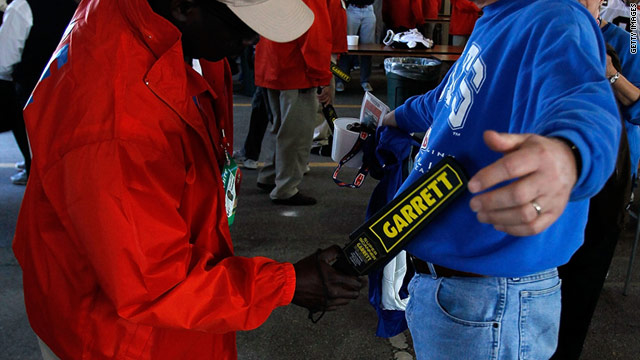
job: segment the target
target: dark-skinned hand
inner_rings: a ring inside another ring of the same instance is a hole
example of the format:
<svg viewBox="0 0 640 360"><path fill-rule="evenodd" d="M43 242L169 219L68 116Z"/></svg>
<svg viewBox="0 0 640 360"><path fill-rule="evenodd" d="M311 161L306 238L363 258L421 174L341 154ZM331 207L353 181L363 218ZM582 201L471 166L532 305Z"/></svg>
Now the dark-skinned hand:
<svg viewBox="0 0 640 360"><path fill-rule="evenodd" d="M293 265L296 273L296 286L292 303L308 309L312 311L321 311L326 304L326 310L331 311L336 309L340 306L347 305L350 301L356 299L359 295L359 291L367 284L365 279L343 274L332 268L330 264L341 254L340 246L334 245L326 249L320 251L302 259ZM323 278L327 288L326 293L327 298L325 304L325 290L323 284Z"/></svg>

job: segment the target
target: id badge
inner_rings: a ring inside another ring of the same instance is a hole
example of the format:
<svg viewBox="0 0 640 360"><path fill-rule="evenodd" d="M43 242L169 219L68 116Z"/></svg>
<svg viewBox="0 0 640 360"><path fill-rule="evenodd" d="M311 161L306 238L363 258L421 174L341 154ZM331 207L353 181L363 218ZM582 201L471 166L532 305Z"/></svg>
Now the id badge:
<svg viewBox="0 0 640 360"><path fill-rule="evenodd" d="M223 166L222 173L222 177L225 194L225 207L229 226L231 226L234 221L238 200L238 192L242 178L242 174L237 164L233 158L229 158L229 162Z"/></svg>

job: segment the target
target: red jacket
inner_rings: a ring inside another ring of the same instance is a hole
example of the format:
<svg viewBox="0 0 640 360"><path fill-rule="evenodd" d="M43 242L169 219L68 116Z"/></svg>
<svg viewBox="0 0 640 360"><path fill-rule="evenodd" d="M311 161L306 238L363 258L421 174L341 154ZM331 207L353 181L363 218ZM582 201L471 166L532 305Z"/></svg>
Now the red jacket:
<svg viewBox="0 0 640 360"><path fill-rule="evenodd" d="M388 28L396 29L401 28L412 29L424 23L423 8L422 0L384 0L382 12L383 14L383 20Z"/></svg>
<svg viewBox="0 0 640 360"><path fill-rule="evenodd" d="M452 4L452 9L449 32L450 35L470 35L479 16L480 10L474 3L468 0L451 0Z"/></svg>
<svg viewBox="0 0 640 360"><path fill-rule="evenodd" d="M26 308L33 331L62 359L236 359L235 331L260 327L274 308L290 303L295 289L294 266L264 258L234 257L226 218L220 168L224 155L221 127L231 129L230 109L231 76L226 63L204 65L209 84L184 63L179 31L166 20L152 12L147 0L84 0L74 18L72 31L65 37L24 113L33 153L33 164L19 216L13 250L22 268Z"/></svg>
<svg viewBox="0 0 640 360"><path fill-rule="evenodd" d="M343 0L327 0L327 4L329 12L332 35L332 49L331 53L334 54L346 53L348 51L347 38L347 19L346 10L343 6Z"/></svg>
<svg viewBox="0 0 640 360"><path fill-rule="evenodd" d="M315 16L314 22L309 30L298 39L285 43L278 43L262 38L256 46L255 55L255 84L264 88L280 90L305 89L328 85L332 76L330 70L330 58L332 51L332 35L327 6L327 0L303 0L311 9Z"/></svg>
<svg viewBox="0 0 640 360"><path fill-rule="evenodd" d="M427 19L437 19L438 17L441 6L442 0L423 0L423 10L424 18Z"/></svg>

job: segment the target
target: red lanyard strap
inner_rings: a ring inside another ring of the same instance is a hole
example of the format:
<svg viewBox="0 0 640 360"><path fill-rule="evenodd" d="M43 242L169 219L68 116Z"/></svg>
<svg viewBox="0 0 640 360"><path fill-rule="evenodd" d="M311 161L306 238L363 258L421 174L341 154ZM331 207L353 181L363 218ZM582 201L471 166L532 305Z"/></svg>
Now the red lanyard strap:
<svg viewBox="0 0 640 360"><path fill-rule="evenodd" d="M366 131L361 131L355 143L350 151L342 157L332 176L333 179L336 184L341 187L348 187L354 189L359 188L363 183L369 171L369 165L364 162L360 168L352 183L347 183L337 178L340 171L343 165L349 161L362 150L365 141L373 135Z"/></svg>

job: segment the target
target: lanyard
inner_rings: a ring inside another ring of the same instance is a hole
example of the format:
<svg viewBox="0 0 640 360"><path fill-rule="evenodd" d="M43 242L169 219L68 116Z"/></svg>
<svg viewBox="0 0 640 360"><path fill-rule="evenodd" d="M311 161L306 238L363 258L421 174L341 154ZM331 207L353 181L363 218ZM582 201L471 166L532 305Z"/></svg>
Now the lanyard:
<svg viewBox="0 0 640 360"><path fill-rule="evenodd" d="M229 155L231 145L227 138L224 128L224 124L215 127L220 131L212 133L210 127L205 126L211 142L217 157L218 162L223 161L221 168L222 183L224 191L224 203L229 226L234 222L236 210L238 202L238 191L242 178L242 174L235 161ZM213 110L209 101L209 107L203 107L197 95L192 98L203 119L213 119ZM206 125L212 122L204 121ZM220 156L220 151L224 157ZM208 112L211 114L209 117Z"/></svg>
<svg viewBox="0 0 640 360"><path fill-rule="evenodd" d="M211 126L212 122L210 121L203 121L213 147L220 163L222 159L224 164L228 165L230 162L231 145L226 135L223 123L218 124L214 124L216 128L217 132L212 132ZM193 97L193 100L203 120L206 119L215 119L211 102L209 101L201 102L199 97L203 95L198 95Z"/></svg>
<svg viewBox="0 0 640 360"><path fill-rule="evenodd" d="M360 151L368 138L375 134L371 134L365 130L360 132L360 133L355 143L350 151L342 157L332 176L333 179L336 184L341 187L348 187L353 189L357 189L362 185L369 171L369 167L364 160L362 165L359 169L354 179L351 183L346 183L343 181L338 179L338 175L343 165L353 158Z"/></svg>

